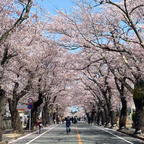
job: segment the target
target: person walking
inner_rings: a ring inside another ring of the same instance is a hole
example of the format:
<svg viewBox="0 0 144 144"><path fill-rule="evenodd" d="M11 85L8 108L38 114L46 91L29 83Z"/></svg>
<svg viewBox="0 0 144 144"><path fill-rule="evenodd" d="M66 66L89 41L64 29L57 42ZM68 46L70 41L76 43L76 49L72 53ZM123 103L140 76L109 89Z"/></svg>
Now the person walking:
<svg viewBox="0 0 144 144"><path fill-rule="evenodd" d="M36 126L38 129L38 134L42 133L41 132L42 123L40 119L38 119L36 125Z"/></svg>
<svg viewBox="0 0 144 144"><path fill-rule="evenodd" d="M71 129L70 128L71 123L69 115L66 119L66 132L67 134L70 133Z"/></svg>
<svg viewBox="0 0 144 144"><path fill-rule="evenodd" d="M76 124L77 122L77 117L74 117L73 119L73 123Z"/></svg>

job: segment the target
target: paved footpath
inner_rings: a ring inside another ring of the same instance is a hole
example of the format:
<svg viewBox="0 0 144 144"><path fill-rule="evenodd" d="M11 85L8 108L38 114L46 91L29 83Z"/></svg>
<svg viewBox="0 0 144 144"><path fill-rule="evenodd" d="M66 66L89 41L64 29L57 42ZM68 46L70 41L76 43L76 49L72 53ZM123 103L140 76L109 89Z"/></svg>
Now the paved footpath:
<svg viewBox="0 0 144 144"><path fill-rule="evenodd" d="M144 144L144 141L139 140L135 138L129 136L113 130L107 129L102 128L104 127L93 126L83 123L79 123L79 124L71 126L71 130L70 134L66 134L65 129L65 124L59 125L54 125L43 129L41 134L36 133L32 133L23 137L22 137L19 139L9 142L9 144Z"/></svg>

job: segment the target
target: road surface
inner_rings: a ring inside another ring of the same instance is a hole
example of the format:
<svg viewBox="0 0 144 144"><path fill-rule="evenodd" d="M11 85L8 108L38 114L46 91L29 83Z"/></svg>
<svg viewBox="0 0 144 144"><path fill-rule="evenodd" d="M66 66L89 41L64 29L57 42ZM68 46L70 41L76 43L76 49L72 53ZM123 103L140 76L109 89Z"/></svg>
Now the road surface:
<svg viewBox="0 0 144 144"><path fill-rule="evenodd" d="M135 138L129 136L113 130L102 128L104 127L92 126L85 123L79 123L76 125L72 124L70 134L67 134L65 131L65 124L55 125L45 128L42 130L41 134L36 133L32 133L19 139L9 143L10 144L144 144L144 141L139 140Z"/></svg>

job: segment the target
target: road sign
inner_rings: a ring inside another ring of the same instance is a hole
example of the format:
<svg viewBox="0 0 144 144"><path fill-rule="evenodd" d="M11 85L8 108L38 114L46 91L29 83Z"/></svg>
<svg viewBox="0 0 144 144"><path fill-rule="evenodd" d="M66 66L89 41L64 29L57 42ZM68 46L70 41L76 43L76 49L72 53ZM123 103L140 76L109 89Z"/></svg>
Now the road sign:
<svg viewBox="0 0 144 144"><path fill-rule="evenodd" d="M28 104L28 109L32 109L33 108L33 104Z"/></svg>
<svg viewBox="0 0 144 144"><path fill-rule="evenodd" d="M33 103L33 99L31 98L29 98L28 101L28 103Z"/></svg>

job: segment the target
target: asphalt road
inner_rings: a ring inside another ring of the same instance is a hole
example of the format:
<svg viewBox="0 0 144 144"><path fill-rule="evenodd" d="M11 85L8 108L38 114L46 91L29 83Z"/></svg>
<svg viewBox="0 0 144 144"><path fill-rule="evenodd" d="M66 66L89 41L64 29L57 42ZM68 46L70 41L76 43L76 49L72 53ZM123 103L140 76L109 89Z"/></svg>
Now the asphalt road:
<svg viewBox="0 0 144 144"><path fill-rule="evenodd" d="M65 124L59 125L54 125L50 127L48 127L42 130L41 134L36 133L32 133L26 136L14 141L8 144L144 144L144 141L139 140L135 138L129 136L113 130L107 129L102 128L104 127L93 126L83 123L79 123L76 125L72 125L71 127L71 131L68 135L65 131Z"/></svg>

